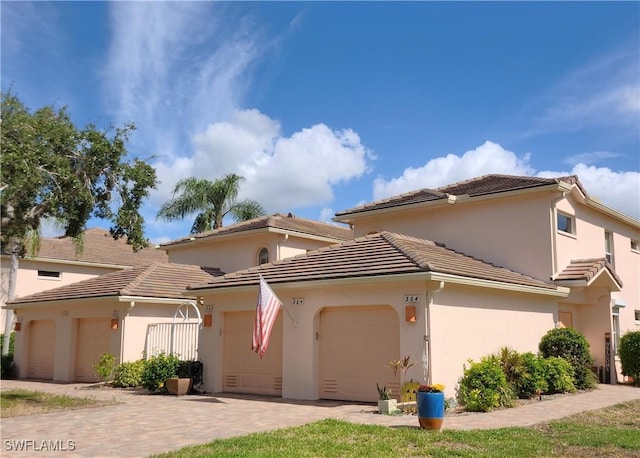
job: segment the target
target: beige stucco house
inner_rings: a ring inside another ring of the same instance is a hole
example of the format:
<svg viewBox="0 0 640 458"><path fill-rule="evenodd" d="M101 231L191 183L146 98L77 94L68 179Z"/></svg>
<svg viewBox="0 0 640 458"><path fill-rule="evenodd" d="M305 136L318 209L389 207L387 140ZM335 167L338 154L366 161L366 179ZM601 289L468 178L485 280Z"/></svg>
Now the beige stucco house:
<svg viewBox="0 0 640 458"><path fill-rule="evenodd" d="M199 297L211 316L212 326L200 332L200 354L205 366L205 385L207 390L273 394L289 398L375 400L377 382L398 389L399 381L385 364L409 354L418 363L406 374L410 379L447 384L447 395L453 396L467 358L477 359L507 345L519 351L536 351L541 337L555 326L572 326L587 336L597 365L611 370L611 382L619 380L614 359L616 340L623 332L640 329L639 254L640 222L592 200L575 177L554 179L490 175L436 189L420 190L338 213L334 220L352 225L356 239L215 278L205 284L190 286L188 293ZM262 361L249 350L259 275L263 276L285 305L273 331L269 350Z"/></svg>
<svg viewBox="0 0 640 458"><path fill-rule="evenodd" d="M155 262L168 262L167 254L152 248L143 249L136 252L122 239L114 240L109 231L99 228L90 228L83 233L83 250L77 251L72 238L64 237L42 237L39 249L35 256L20 257L15 289L16 298L55 288L107 273ZM0 307L7 303L10 262L10 255L1 254L1 276ZM0 332L4 332L7 310L2 307L0 318Z"/></svg>
<svg viewBox="0 0 640 458"><path fill-rule="evenodd" d="M93 367L102 353L113 353L121 362L135 360L159 350L174 351L187 359L197 358L197 334L200 328L211 325L201 318L206 309L196 304L194 295L183 295L187 285L205 282L222 273L218 266L228 269L255 265L352 238L352 231L348 228L286 215L276 214L198 234L165 244L153 253L160 261L90 278L53 289L21 295L6 306L14 311L17 319L15 361L21 377L70 381L95 382ZM89 237L85 237L84 259L98 264L99 259L121 259L123 263L132 261L122 254L88 250ZM40 254L46 253L55 264L54 255L64 257L61 249L40 250ZM216 265L215 269L190 265L190 261L203 265ZM170 348L175 342L182 343L183 348ZM70 275L66 270L58 276L69 279ZM76 252L66 249L66 257L74 256ZM195 350L187 344L195 339ZM177 319L180 331L173 325ZM90 231L91 236L100 231Z"/></svg>
<svg viewBox="0 0 640 458"><path fill-rule="evenodd" d="M164 327L170 334L172 323L193 325L186 331L196 335L201 322L199 313L195 309L195 299L186 297L182 294L186 285L194 282L205 281L223 273L217 269L167 263L155 263L114 272L9 301L9 305L17 312L15 360L20 377L66 381L97 382L94 366L102 354L110 353L116 356L118 361L131 361L139 359L153 351L150 340Z"/></svg>

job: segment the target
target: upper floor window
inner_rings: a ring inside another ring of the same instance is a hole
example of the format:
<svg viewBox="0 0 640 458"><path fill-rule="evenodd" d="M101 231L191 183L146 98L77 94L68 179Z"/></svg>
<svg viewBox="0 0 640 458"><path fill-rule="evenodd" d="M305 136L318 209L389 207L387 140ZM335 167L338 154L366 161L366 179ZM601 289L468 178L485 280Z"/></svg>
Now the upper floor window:
<svg viewBox="0 0 640 458"><path fill-rule="evenodd" d="M61 277L61 272L57 271L38 270L37 274L39 279L40 278L55 279L60 279Z"/></svg>
<svg viewBox="0 0 640 458"><path fill-rule="evenodd" d="M267 249L266 248L262 248L259 252L258 257L258 265L261 265L269 262L269 253Z"/></svg>
<svg viewBox="0 0 640 458"><path fill-rule="evenodd" d="M564 232L570 234L575 234L575 217L571 216L558 212L557 215L557 227L558 231Z"/></svg>
<svg viewBox="0 0 640 458"><path fill-rule="evenodd" d="M638 252L640 248L639 247L639 242L636 240L631 240L630 243L630 247L632 251Z"/></svg>
<svg viewBox="0 0 640 458"><path fill-rule="evenodd" d="M613 266L614 264L614 256L613 237L613 233L609 231L605 231L605 256L607 261Z"/></svg>

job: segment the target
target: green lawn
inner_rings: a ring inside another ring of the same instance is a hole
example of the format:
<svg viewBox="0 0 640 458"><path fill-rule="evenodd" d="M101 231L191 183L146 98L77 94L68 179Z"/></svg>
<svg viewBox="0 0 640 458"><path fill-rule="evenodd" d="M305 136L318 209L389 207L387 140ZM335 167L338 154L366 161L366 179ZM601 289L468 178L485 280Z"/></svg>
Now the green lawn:
<svg viewBox="0 0 640 458"><path fill-rule="evenodd" d="M0 417L4 418L16 416L33 415L55 411L88 407L98 407L108 405L113 405L116 401L99 401L92 398L82 397L74 397L21 389L0 392Z"/></svg>
<svg viewBox="0 0 640 458"><path fill-rule="evenodd" d="M223 440L186 448L159 457L195 457L253 456L294 457L381 457L419 456L498 457L582 456L593 457L621 457L640 456L640 401L633 401L604 409L585 413L528 428L507 428L492 430L452 431L430 432L408 427L394 428L382 426L358 425L336 420L324 420L303 426Z"/></svg>

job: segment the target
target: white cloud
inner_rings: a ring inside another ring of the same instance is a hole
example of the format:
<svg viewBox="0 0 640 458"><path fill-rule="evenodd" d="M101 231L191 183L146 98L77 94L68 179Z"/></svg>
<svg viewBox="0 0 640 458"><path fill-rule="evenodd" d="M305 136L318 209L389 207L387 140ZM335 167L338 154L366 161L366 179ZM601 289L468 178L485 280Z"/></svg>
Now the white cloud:
<svg viewBox="0 0 640 458"><path fill-rule="evenodd" d="M519 157L513 152L504 149L498 144L488 141L476 149L468 151L461 156L451 154L429 160L424 166L417 168L407 168L400 177L387 180L378 177L374 182L374 200L380 199L424 188L433 188L463 180L489 174L526 175L530 176L553 177L572 175L577 175L591 197L596 198L606 205L640 220L640 173L633 171L621 171L617 172L605 167L598 167L582 163L577 164L569 171L544 171L537 173L529 164L530 154ZM598 157L603 153L591 153L593 157ZM588 153L584 157L590 157Z"/></svg>
<svg viewBox="0 0 640 458"><path fill-rule="evenodd" d="M514 153L503 148L499 144L487 141L475 149L466 152L461 156L450 154L429 160L424 166L417 168L408 168L404 170L402 176L388 180L378 177L374 182L373 196L376 200L423 188L435 188L440 186L490 173L521 175L530 175L535 171L529 164L529 154L519 157Z"/></svg>
<svg viewBox="0 0 640 458"><path fill-rule="evenodd" d="M335 214L335 212L332 208L328 208L326 207L321 209L320 213L319 220L325 222L332 222L332 219Z"/></svg>
<svg viewBox="0 0 640 458"><path fill-rule="evenodd" d="M546 171L539 172L537 176L548 177L555 177L569 175L577 175L590 197L594 198L608 206L640 220L640 173L633 171L621 171L617 172L605 167L599 167L583 164L576 164L571 171L566 172Z"/></svg>
<svg viewBox="0 0 640 458"><path fill-rule="evenodd" d="M246 178L240 189L242 198L251 198L261 203L269 213L278 211L287 212L295 208L323 205L334 201L333 186L340 183L345 183L366 173L373 155L360 141L359 135L350 129L334 130L323 124L318 124L294 133L289 137L282 135L280 123L257 110L253 109L233 111L229 121L211 124L204 131L194 135L193 144L195 148L194 156L177 158L155 164L162 184L153 197L153 202L160 203L166 200L177 180L186 176L193 176L213 180L227 173L237 173Z"/></svg>
<svg viewBox="0 0 640 458"><path fill-rule="evenodd" d="M588 63L581 68L575 70L550 88L546 94L540 94L533 103L533 107L546 107L532 122L533 126L528 135L552 132L569 132L581 130L586 128L615 126L636 135L640 110L640 67L637 55L637 42L627 48L615 50L598 59Z"/></svg>
<svg viewBox="0 0 640 458"><path fill-rule="evenodd" d="M210 2L110 2L113 35L103 72L106 88L106 98L118 123L134 120L139 129L133 140L137 147L153 153L183 155L182 149L192 134L204 128L209 122L227 117L230 112L238 106L248 83L247 69L261 56L261 46L267 45L268 40L261 40L259 29L248 30L249 21L234 22L226 21L220 12L224 7Z"/></svg>
<svg viewBox="0 0 640 458"><path fill-rule="evenodd" d="M565 162L571 165L584 164L594 164L601 161L608 159L619 157L621 156L620 154L607 151L598 151L594 152L581 153L567 157L564 161Z"/></svg>

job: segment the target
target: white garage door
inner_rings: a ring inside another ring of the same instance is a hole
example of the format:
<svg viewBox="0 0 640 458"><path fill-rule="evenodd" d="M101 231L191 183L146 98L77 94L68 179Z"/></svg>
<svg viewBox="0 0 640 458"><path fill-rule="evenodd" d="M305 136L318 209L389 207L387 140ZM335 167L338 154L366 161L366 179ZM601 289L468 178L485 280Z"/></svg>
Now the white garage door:
<svg viewBox="0 0 640 458"><path fill-rule="evenodd" d="M396 311L387 305L377 307L353 307L327 308L322 311L320 317L320 397L326 399L375 402L377 397L376 383L394 387L397 394L398 382L388 366L389 362L400 358L399 337L399 321Z"/></svg>
<svg viewBox="0 0 640 458"><path fill-rule="evenodd" d="M74 380L80 382L89 382L93 383L99 380L96 374L94 367L99 361L102 354L110 352L110 335L111 331L109 318L98 318L94 319L79 319L78 324L76 346L76 358Z"/></svg>
<svg viewBox="0 0 640 458"><path fill-rule="evenodd" d="M223 391L243 393L262 394L282 396L282 335L283 331L282 318L282 313L279 314L273 327L267 350L262 360L257 354L251 350L252 336L255 312L230 312L225 314L224 323L224 342L223 385Z"/></svg>
<svg viewBox="0 0 640 458"><path fill-rule="evenodd" d="M46 379L50 380L53 379L53 375L55 348L55 325L54 321L48 320L33 320L29 326L27 376L29 378Z"/></svg>

